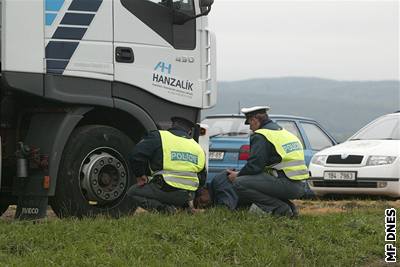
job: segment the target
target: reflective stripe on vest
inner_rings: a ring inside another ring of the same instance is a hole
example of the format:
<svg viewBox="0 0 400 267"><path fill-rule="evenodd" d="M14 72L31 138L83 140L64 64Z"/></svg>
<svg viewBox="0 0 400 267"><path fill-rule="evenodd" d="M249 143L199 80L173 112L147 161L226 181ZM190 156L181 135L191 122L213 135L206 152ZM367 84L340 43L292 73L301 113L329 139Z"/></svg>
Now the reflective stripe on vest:
<svg viewBox="0 0 400 267"><path fill-rule="evenodd" d="M275 169L279 169L280 170L287 167L292 167L304 164L304 160L294 160L292 161L286 162L282 162L273 166Z"/></svg>
<svg viewBox="0 0 400 267"><path fill-rule="evenodd" d="M197 173L183 172L176 172L161 171L154 173L153 176L160 175L162 175L165 182L174 187L179 187L180 184L187 186L189 186L197 189L199 185L199 181L198 178Z"/></svg>
<svg viewBox="0 0 400 267"><path fill-rule="evenodd" d="M194 191L198 189L199 181L197 174L203 170L205 165L205 153L199 144L192 139L188 139L184 137L180 137L173 134L168 131L159 131L161 138L163 154L163 170L156 173L162 175L165 182L171 186L176 188Z"/></svg>
<svg viewBox="0 0 400 267"><path fill-rule="evenodd" d="M281 156L282 160L279 164L266 167L266 172L269 172L273 170L282 170L289 179L296 180L303 180L309 178L309 172L304 159L304 150L302 145L299 139L294 135L284 129L278 130L259 129L255 132L264 136L267 140L273 144L277 152Z"/></svg>

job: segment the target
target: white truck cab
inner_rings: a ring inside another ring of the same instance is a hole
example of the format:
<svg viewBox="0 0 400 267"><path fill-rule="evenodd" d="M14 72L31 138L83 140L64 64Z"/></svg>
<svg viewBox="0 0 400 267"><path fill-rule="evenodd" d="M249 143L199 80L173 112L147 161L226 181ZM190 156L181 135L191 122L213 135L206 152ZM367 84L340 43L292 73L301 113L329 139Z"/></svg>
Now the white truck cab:
<svg viewBox="0 0 400 267"><path fill-rule="evenodd" d="M165 129L170 126L170 118L178 115L198 123L201 109L212 107L216 102L216 50L214 34L208 29L207 14L211 11L212 0L31 0L27 1L1 0L1 100L2 180L0 186L0 207L18 203L18 216L36 216L23 212L35 210L35 197L42 197L39 202L48 197L55 212L61 216L84 216L99 213L124 213L127 209L125 194L127 189L132 183L128 155L133 146L150 130Z"/></svg>

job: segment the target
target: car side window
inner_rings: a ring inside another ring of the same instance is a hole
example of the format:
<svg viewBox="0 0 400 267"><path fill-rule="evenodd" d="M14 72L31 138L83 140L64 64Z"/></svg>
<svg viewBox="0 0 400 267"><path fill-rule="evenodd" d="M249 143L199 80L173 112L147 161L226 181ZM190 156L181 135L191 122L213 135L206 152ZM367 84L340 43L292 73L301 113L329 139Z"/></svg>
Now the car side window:
<svg viewBox="0 0 400 267"><path fill-rule="evenodd" d="M305 147L304 142L299 130L297 126L294 121L277 120L276 123L291 133L298 137L301 142L303 146L304 149Z"/></svg>
<svg viewBox="0 0 400 267"><path fill-rule="evenodd" d="M319 151L328 147L331 147L333 144L330 138L322 131L320 127L319 127L315 124L311 123L301 122L301 124L307 136L310 143L311 147L312 150Z"/></svg>

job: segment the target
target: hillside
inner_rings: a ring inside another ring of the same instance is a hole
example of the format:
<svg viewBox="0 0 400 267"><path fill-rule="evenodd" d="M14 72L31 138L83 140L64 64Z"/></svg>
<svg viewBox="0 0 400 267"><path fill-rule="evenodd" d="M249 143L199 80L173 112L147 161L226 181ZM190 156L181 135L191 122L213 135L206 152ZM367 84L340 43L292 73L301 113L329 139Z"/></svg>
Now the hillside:
<svg viewBox="0 0 400 267"><path fill-rule="evenodd" d="M221 113L237 113L239 108L239 101L241 107L257 105L270 105L272 114L288 114L313 118L317 120L340 141L350 136L370 121L384 114L400 110L400 81L340 81L316 78L287 77L285 78L278 78L258 79L219 83L218 103L214 108L203 111L202 116Z"/></svg>

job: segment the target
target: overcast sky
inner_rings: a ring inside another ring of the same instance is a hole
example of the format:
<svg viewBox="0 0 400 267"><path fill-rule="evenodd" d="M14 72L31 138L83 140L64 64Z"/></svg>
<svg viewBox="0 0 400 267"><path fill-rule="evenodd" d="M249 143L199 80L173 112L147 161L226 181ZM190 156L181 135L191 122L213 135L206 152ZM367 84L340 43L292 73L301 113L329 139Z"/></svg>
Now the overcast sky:
<svg viewBox="0 0 400 267"><path fill-rule="evenodd" d="M218 80L223 81L270 77L295 76L300 76L328 78L342 80L370 80L399 79L399 1L329 1L323 0L315 1L226 0L215 0L212 11L209 16L210 27L217 35L218 71Z"/></svg>

